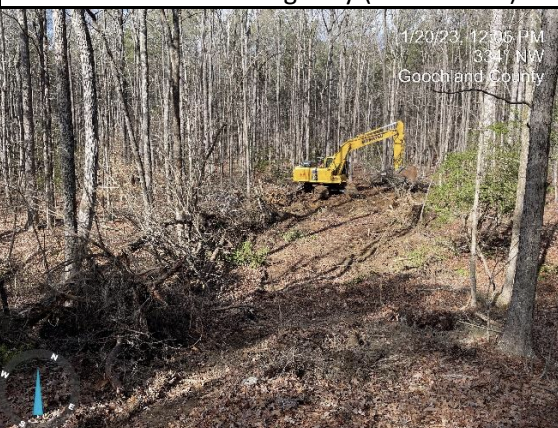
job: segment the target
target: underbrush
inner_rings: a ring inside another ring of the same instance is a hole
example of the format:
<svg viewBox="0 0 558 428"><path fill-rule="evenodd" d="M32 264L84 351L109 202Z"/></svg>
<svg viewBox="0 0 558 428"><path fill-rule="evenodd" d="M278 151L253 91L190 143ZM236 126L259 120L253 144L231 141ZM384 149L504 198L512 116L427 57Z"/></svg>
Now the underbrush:
<svg viewBox="0 0 558 428"><path fill-rule="evenodd" d="M112 217L98 219L92 232L87 253L78 272L66 282L60 280L64 273L64 263L60 263L61 251L52 249L47 240L42 252L48 270L32 278L36 283L25 297L26 307L11 312L10 323L0 324L0 336L5 337L4 328L19 329L19 339L2 345L0 359L5 360L22 346L41 347L47 344L63 354L83 354L94 360L105 361L105 372L112 373L111 384L134 382L132 374L139 360L148 361L170 349L191 345L199 341L208 322L212 307L219 304L218 294L225 285L234 281L231 271L236 265L261 266L266 262L267 250L252 248L251 236L279 219L281 214L256 190L249 196L236 189L208 184L198 191L196 203L189 206L180 218L172 217L177 210L161 197L148 217L138 201L131 199L111 208ZM36 249L31 231L20 234L20 239L27 239L31 252ZM18 251L18 258L30 257ZM112 370L117 358L118 370ZM63 231L53 230L53 236Z"/></svg>
<svg viewBox="0 0 558 428"><path fill-rule="evenodd" d="M435 222L441 225L446 224L456 219L467 215L473 204L474 199L477 155L477 149L470 149L463 152L448 154L446 159L433 179L434 183L428 197L426 208L435 214L436 218ZM499 218L510 216L514 209L515 203L519 162L519 149L517 145L496 147L486 155L483 179L479 195L482 212L492 211Z"/></svg>
<svg viewBox="0 0 558 428"><path fill-rule="evenodd" d="M403 257L398 258L394 260L395 268L399 271L404 270L424 268L434 263L442 262L449 257L449 249L437 243L433 244L422 244L411 250Z"/></svg>
<svg viewBox="0 0 558 428"><path fill-rule="evenodd" d="M290 243L295 241L303 237L304 237L304 233L299 230L295 228L290 230L289 230L282 235L283 239L286 243Z"/></svg>
<svg viewBox="0 0 558 428"><path fill-rule="evenodd" d="M243 241L227 258L228 261L237 266L249 266L253 268L256 268L264 265L266 261L268 253L268 249L266 247L256 250L253 249L253 244L249 241Z"/></svg>

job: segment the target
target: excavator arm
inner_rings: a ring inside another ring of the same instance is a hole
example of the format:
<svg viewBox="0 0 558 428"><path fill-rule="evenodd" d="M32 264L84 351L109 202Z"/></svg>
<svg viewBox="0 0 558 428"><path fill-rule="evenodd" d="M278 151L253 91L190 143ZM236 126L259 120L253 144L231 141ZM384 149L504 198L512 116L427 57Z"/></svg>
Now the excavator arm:
<svg viewBox="0 0 558 428"><path fill-rule="evenodd" d="M393 149L393 157L394 169L399 169L402 165L404 146L404 127L403 122L399 121L367 132L359 135L345 142L337 153L333 156L333 160L328 167L335 174L340 174L344 167L348 156L351 152L372 144L377 143L392 137L394 138Z"/></svg>

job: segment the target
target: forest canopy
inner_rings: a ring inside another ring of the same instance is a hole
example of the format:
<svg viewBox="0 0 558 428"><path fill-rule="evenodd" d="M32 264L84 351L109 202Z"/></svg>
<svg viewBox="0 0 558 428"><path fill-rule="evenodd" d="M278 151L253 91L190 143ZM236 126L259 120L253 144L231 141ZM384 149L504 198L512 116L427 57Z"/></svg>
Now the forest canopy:
<svg viewBox="0 0 558 428"><path fill-rule="evenodd" d="M0 424L66 420L70 427L303 426L551 426L558 417L554 403L558 389L556 327L558 165L555 98L558 69L558 12L553 9L284 9L1 9L0 14L0 265ZM21 361L46 356L39 368ZM304 6L304 0L284 0L286 6ZM77 403L77 379L81 377L82 401ZM35 384L32 407L26 393Z"/></svg>

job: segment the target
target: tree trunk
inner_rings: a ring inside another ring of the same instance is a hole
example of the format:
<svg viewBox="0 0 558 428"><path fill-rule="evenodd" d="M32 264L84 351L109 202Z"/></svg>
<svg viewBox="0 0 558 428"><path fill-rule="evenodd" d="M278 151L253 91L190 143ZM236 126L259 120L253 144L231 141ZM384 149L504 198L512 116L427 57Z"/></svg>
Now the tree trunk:
<svg viewBox="0 0 558 428"><path fill-rule="evenodd" d="M66 26L64 9L53 9L54 33L54 53L55 57L54 68L57 85L58 124L60 131L59 153L62 187L64 226L64 250L66 266L65 270L66 278L74 275L77 257L76 232L77 234L75 161L74 157L75 149L69 81Z"/></svg>
<svg viewBox="0 0 558 428"><path fill-rule="evenodd" d="M92 226L96 202L99 139L98 134L98 122L97 99L96 81L93 49L88 28L85 20L84 11L76 8L73 12L73 24L76 34L80 55L83 98L83 121L85 134L84 167L83 188L78 216L78 233L83 240L87 240Z"/></svg>
<svg viewBox="0 0 558 428"><path fill-rule="evenodd" d="M505 280L502 291L497 300L497 305L503 307L508 306L511 300L514 279L516 270L521 217L523 210L523 204L525 189L526 172L530 138L528 125L530 118L530 108L527 106L522 106L521 129L520 134L521 148L516 200L512 228L512 234L510 246ZM533 99L534 83L525 82L525 86L524 101L531 104L533 103ZM529 13L529 21L525 27L531 29L536 28L536 11L532 8ZM528 45L528 51L532 52L537 48L532 37ZM531 73L535 71L533 61L529 61L527 65L527 72Z"/></svg>
<svg viewBox="0 0 558 428"><path fill-rule="evenodd" d="M163 134L162 138L163 144L165 178L167 198L169 202L172 200L172 192L173 186L172 167L173 139L169 137L171 126L170 122L171 118L170 113L170 74L168 56L164 48L161 53L163 65L162 66L162 106L162 120L163 124L162 129ZM170 33L165 13L161 9L161 22L163 29L162 43L169 48L170 45Z"/></svg>
<svg viewBox="0 0 558 428"><path fill-rule="evenodd" d="M248 92L250 87L248 84L248 54L249 22L248 11L245 11L242 21L241 36L241 52L242 76L242 144L244 148L245 160L246 191L246 193L250 196L251 188L251 147L249 135L248 102Z"/></svg>
<svg viewBox="0 0 558 428"><path fill-rule="evenodd" d="M484 94L480 126L480 135L478 147L477 160L474 201L471 213L471 232L470 255L470 300L469 305L473 308L477 306L477 281L476 270L478 235L478 224L480 215L479 211L480 191L484 176L485 165L485 153L488 142L493 141L495 133L488 128L496 122L496 105L495 98ZM502 29L502 9L494 9L491 25L491 34ZM490 38L490 60L487 67L489 71L497 67L494 59L500 46L494 38ZM496 81L490 80L486 86L486 91L494 95L496 88Z"/></svg>
<svg viewBox="0 0 558 428"><path fill-rule="evenodd" d="M185 201L184 188L184 174L182 128L181 99L181 53L179 13L177 9L172 9L172 26L170 32L170 63L171 67L170 80L173 119L172 124L174 176L175 180L175 218L178 224L176 228L179 239L184 238L184 228L183 221L185 218L185 213L184 206L190 202Z"/></svg>
<svg viewBox="0 0 558 428"><path fill-rule="evenodd" d="M2 76L2 80L0 90L0 155L1 163L0 167L2 171L2 177L6 200L9 202L11 197L9 186L10 179L9 160L8 137L7 121L6 117L8 113L7 108L7 87L8 77L6 63L6 50L5 35L3 21L3 14L0 13L0 71Z"/></svg>
<svg viewBox="0 0 558 428"><path fill-rule="evenodd" d="M53 165L52 150L51 127L50 83L48 72L48 37L46 31L46 10L38 10L38 31L37 35L39 52L40 72L40 81L42 102L43 148L44 178L44 185L46 204L46 224L49 229L54 226L55 214L55 200L53 178Z"/></svg>
<svg viewBox="0 0 558 428"><path fill-rule="evenodd" d="M542 19L542 30L545 36L545 53L537 69L537 73L544 73L544 78L541 84L535 88L530 121L530 136L521 217L519 221L519 235L517 261L511 300L504 329L498 347L506 353L524 356L533 356L532 341L532 332L541 235L543 220L549 156L552 116L558 72L558 11L554 9L544 9Z"/></svg>
<svg viewBox="0 0 558 428"><path fill-rule="evenodd" d="M180 101L180 48L179 27L178 10L172 9L172 25L170 33L171 73L170 77L173 120L172 124L173 146L174 152L173 154L176 191L182 190L184 168L183 164L182 145L181 134L180 130L181 126Z"/></svg>
<svg viewBox="0 0 558 428"><path fill-rule="evenodd" d="M387 60L388 40L387 17L387 9L384 9L383 14L383 29L384 53L382 61L382 68L383 96L382 109L383 125L387 125L389 118L389 85L386 70ZM388 141L382 141L382 150L381 167L383 173L388 169L389 150Z"/></svg>
<svg viewBox="0 0 558 428"><path fill-rule="evenodd" d="M27 11L24 9L19 9L18 20L20 28L20 63L22 79L22 98L23 118L22 116L23 138L22 145L25 156L24 164L25 186L25 195L27 207L27 214L26 229L38 221L36 178L34 126L33 107L33 100L31 74L29 52L29 45Z"/></svg>
<svg viewBox="0 0 558 428"><path fill-rule="evenodd" d="M118 49L117 53L118 57L114 59L115 75L120 76L121 88L121 92L123 96L123 103L127 106L129 103L129 92L127 83L127 79L125 79L125 68L126 64L125 57L125 38L124 19L125 9L119 9L117 13L118 45ZM121 121L123 154L125 162L130 162L130 150L129 145L133 143L128 140L129 136L127 130L127 126L124 115L119 115Z"/></svg>
<svg viewBox="0 0 558 428"><path fill-rule="evenodd" d="M152 204L152 161L151 156L150 129L149 94L149 82L148 78L149 70L148 65L147 42L147 9L142 9L140 19L140 52L141 74L141 130L143 146L145 178L145 185L147 193L148 204Z"/></svg>

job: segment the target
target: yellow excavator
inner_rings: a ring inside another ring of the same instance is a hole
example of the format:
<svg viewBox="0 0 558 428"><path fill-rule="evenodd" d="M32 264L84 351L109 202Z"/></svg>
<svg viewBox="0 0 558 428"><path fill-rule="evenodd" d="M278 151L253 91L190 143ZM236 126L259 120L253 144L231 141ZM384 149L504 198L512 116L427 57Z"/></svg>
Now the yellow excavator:
<svg viewBox="0 0 558 428"><path fill-rule="evenodd" d="M350 152L369 145L380 142L389 138L393 137L393 164L396 171L400 169L402 165L404 152L404 125L402 121L398 121L388 125L380 127L359 135L343 143L338 152L331 156L326 157L321 163L313 164L307 161L300 165L295 167L293 171L293 181L298 182L303 184L304 191L310 192L315 185L323 185L328 187L330 191L335 192L342 191L346 185L348 177L347 172L347 158Z"/></svg>

